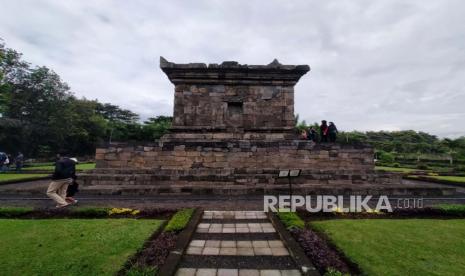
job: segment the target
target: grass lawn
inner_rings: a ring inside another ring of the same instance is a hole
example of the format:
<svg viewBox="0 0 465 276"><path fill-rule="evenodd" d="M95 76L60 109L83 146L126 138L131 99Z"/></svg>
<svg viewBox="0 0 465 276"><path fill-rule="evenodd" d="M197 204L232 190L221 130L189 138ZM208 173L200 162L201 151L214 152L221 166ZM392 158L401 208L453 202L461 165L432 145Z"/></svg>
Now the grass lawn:
<svg viewBox="0 0 465 276"><path fill-rule="evenodd" d="M110 219L56 219L36 220L0 219L0 274L7 275L114 275L123 265L130 255L135 253L137 249L142 247L143 243L161 224L162 220Z"/></svg>
<svg viewBox="0 0 465 276"><path fill-rule="evenodd" d="M19 180L19 179L23 180L32 179L38 177L43 177L48 175L46 174L18 174L14 173L14 174L5 173L1 173L0 176L0 183L11 180Z"/></svg>
<svg viewBox="0 0 465 276"><path fill-rule="evenodd" d="M22 169L24 170L46 170L53 171L54 169L54 165L47 165L45 166L38 166L26 167ZM77 170L85 170L94 169L95 167L95 163L85 163L81 164L77 164L76 167Z"/></svg>
<svg viewBox="0 0 465 276"><path fill-rule="evenodd" d="M382 170L392 172L396 172L409 173L413 171L421 171L421 170L409 168L403 168L380 166L375 166L375 170Z"/></svg>
<svg viewBox="0 0 465 276"><path fill-rule="evenodd" d="M352 260L360 266L363 272L369 275L462 275L465 270L465 219L449 220L425 219L403 219L399 220L393 219L359 219L355 220L331 220L311 222L312 228L327 233L332 241Z"/></svg>

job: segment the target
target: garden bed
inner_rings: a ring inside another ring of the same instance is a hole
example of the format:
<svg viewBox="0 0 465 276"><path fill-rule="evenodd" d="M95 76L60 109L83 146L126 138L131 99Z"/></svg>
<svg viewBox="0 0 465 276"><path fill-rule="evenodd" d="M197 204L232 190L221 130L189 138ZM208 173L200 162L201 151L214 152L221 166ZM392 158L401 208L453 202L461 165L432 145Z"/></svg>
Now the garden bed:
<svg viewBox="0 0 465 276"><path fill-rule="evenodd" d="M461 275L465 269L465 242L463 238L465 231L465 220L461 219L450 220L432 219L404 219L374 220L370 219L358 220L340 220L310 221L311 228L316 230L318 236L326 237L352 262L356 263L364 275Z"/></svg>
<svg viewBox="0 0 465 276"><path fill-rule="evenodd" d="M0 218L40 219L55 219L78 218L109 218L118 219L125 218L148 219L168 219L176 210L166 209L148 208L140 210L125 208L113 208L91 207L73 207L61 209L38 209L23 207L0 207Z"/></svg>
<svg viewBox="0 0 465 276"><path fill-rule="evenodd" d="M110 227L116 224L122 227L126 224L136 221L154 221L153 218L157 218L170 219L168 223L162 223L162 220L157 220L159 226L149 233L150 237L140 240L141 244L145 239L143 245L130 249L135 252L129 255L125 254L125 259L117 269L104 267L97 269L98 273L94 273L92 268L82 267L76 270L85 274L103 274L136 275L156 275L160 267L168 265L168 269L174 270L179 260L171 258L170 252L178 248L182 251L189 241L192 233L194 232L196 223L191 226L191 234L184 231L189 224L194 213L195 209L182 209L175 213L173 210L159 209L144 209L140 210L125 208L80 208L58 209L38 209L18 207L0 207L0 233L2 230L2 223L13 221L29 221L30 223L47 224L53 222L59 226L62 221L64 225L70 221L81 221L86 223L89 221L96 221L104 223ZM73 236L73 230L65 230L61 235L67 234ZM79 237L83 237L89 234L84 231L78 230L78 232L82 232ZM36 272L43 272L33 268L32 275ZM81 254L81 258L86 258L87 254ZM127 236L123 236L120 240L125 241ZM65 260L63 266L70 265ZM200 219L200 212L197 212L198 219ZM106 269L113 271L108 274ZM42 234L39 233L37 237L40 238ZM3 237L9 237L6 233ZM0 260L0 268L3 263ZM76 246L80 243L76 241ZM98 236L103 235L99 232Z"/></svg>
<svg viewBox="0 0 465 276"><path fill-rule="evenodd" d="M326 273L336 273L332 275L342 275L343 273L360 274L360 271L357 266L346 258L345 255L329 243L327 239L319 235L306 225L304 221L295 213L285 213L278 213L277 215L294 239L300 246L303 250L304 254L310 259L313 264L322 275Z"/></svg>
<svg viewBox="0 0 465 276"><path fill-rule="evenodd" d="M162 225L162 220L146 219L142 220L134 219L49 219L43 220L21 219L0 219L0 272L5 275L114 275L123 265L129 256L133 255L142 245L147 238Z"/></svg>
<svg viewBox="0 0 465 276"><path fill-rule="evenodd" d="M118 273L118 275L155 275L159 273L168 275L174 272L179 261L178 255L170 253L173 251L184 251L190 239L192 233L195 229L196 221L191 221L195 213L198 221L200 217L200 212L193 209L182 209L175 213L171 218L162 231L154 233L148 241L144 244L143 248L130 258L125 265ZM190 231L185 231L188 227Z"/></svg>
<svg viewBox="0 0 465 276"><path fill-rule="evenodd" d="M465 218L465 205L439 205L432 208L414 209L400 209L388 214L364 213L311 213L300 211L296 213L277 213L282 222L321 274L340 275L330 273L340 273L378 275L391 275L412 274L422 275L438 271L445 273L456 273L459 269L447 267L453 265L453 259L465 255L465 245L462 235L465 231L465 220L459 218ZM410 251L412 256L397 257L396 252ZM465 258L458 262L458 267L465 268ZM435 253L423 253L439 251L441 255L436 258ZM411 271L409 262L415 262ZM386 255L381 258L378 253ZM427 267L435 268L427 271Z"/></svg>
<svg viewBox="0 0 465 276"><path fill-rule="evenodd" d="M401 209L393 209L393 212L389 213L381 212L359 212L357 213L353 212L349 213L335 212L325 212L311 213L304 210L297 210L298 215L305 221L312 220L341 219L394 219L431 218L448 219L465 218L465 205L459 205L461 204L454 205L444 204L432 207Z"/></svg>

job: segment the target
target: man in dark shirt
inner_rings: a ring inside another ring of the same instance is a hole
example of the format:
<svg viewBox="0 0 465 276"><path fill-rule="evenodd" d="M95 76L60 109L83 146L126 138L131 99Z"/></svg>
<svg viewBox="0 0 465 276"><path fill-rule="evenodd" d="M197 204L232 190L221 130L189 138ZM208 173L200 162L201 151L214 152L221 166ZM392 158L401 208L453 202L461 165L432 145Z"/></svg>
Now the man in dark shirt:
<svg viewBox="0 0 465 276"><path fill-rule="evenodd" d="M61 157L55 164L55 169L54 173L52 177L52 181L49 185L47 192L47 196L54 200L57 204L56 208L62 208L68 206L69 204L66 200L66 192L69 184L71 184L76 177L75 172L75 166L77 162L76 158Z"/></svg>

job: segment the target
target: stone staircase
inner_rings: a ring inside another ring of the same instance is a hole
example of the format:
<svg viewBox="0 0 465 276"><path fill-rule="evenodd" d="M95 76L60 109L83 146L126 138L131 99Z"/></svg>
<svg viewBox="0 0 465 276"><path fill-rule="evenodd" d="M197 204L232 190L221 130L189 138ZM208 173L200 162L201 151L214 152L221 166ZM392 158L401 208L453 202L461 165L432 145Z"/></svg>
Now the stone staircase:
<svg viewBox="0 0 465 276"><path fill-rule="evenodd" d="M301 275L301 268L297 267L290 255L288 250L265 213L258 211L205 211L194 235L181 261L176 275L181 276L207 275L218 276L234 275L238 276L267 275L288 276ZM313 266L304 270L314 270Z"/></svg>

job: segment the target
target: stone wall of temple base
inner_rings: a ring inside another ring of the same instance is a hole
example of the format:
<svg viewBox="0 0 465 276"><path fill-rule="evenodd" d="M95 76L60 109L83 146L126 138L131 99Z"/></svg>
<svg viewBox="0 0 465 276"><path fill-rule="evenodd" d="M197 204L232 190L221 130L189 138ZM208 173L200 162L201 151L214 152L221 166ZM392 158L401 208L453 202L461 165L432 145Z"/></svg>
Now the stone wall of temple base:
<svg viewBox="0 0 465 276"><path fill-rule="evenodd" d="M237 194L272 193L288 190L288 178L278 178L279 169L301 169L301 175L291 181L295 190L307 193L313 189L335 187L342 189L346 187L372 187L369 185L393 185L401 183L400 175L385 173L381 174L374 171L373 149L365 146L343 146L335 144L316 144L303 140L255 141L245 140L223 141L172 141L141 145L113 145L98 149L96 154L97 166L95 170L81 174L80 178L84 186L93 186L111 190L139 191L143 194L178 193L207 194Z"/></svg>
<svg viewBox="0 0 465 276"><path fill-rule="evenodd" d="M312 170L358 170L365 171L374 169L373 149L369 147L342 146L335 144L316 144L312 142L303 140L286 140L268 141L234 140L225 141L206 140L202 141L171 141L135 146L120 144L97 149L96 156L97 168L113 168L154 169L169 169L173 170L206 168L207 169L290 169L294 168Z"/></svg>

